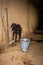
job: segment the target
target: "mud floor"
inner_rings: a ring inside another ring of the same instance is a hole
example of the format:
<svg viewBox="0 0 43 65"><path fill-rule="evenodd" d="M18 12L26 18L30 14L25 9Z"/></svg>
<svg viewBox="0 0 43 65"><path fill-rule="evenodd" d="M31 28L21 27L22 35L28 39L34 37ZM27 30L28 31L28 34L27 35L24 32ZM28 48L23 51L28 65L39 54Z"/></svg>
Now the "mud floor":
<svg viewBox="0 0 43 65"><path fill-rule="evenodd" d="M24 53L24 52L22 52L20 47L20 42L15 43L14 46L9 46L8 50L7 48L3 48L2 50L3 50L2 52L0 53L0 65L43 65L43 42L31 41L30 47L27 52ZM29 36L32 37L32 36ZM40 37L40 36L39 37ZM4 50L3 49L4 49Z"/></svg>

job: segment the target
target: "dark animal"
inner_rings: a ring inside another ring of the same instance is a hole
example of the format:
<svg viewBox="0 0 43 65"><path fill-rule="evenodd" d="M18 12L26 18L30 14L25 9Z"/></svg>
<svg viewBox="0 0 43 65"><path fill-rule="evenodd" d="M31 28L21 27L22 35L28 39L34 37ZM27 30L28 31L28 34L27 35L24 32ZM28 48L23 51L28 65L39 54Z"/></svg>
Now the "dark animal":
<svg viewBox="0 0 43 65"><path fill-rule="evenodd" d="M15 36L15 43L17 40L17 34L19 37L18 41L20 41L21 37L21 35L22 29L20 25L15 23L12 23L11 27L13 32L13 41Z"/></svg>

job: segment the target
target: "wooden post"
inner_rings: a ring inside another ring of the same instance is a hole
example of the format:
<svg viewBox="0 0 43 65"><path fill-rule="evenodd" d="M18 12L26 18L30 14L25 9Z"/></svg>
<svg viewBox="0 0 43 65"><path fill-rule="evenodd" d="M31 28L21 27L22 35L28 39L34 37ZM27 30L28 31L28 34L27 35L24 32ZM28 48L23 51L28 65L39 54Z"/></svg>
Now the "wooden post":
<svg viewBox="0 0 43 65"><path fill-rule="evenodd" d="M2 27L2 42L0 43L3 43L3 24L2 13L2 0L1 3L1 15Z"/></svg>
<svg viewBox="0 0 43 65"><path fill-rule="evenodd" d="M9 46L9 32L8 28L9 30L8 25L8 15L7 4L6 0L2 0L1 3L1 10L3 10L1 13L2 25L4 27L5 35L7 46ZM3 17L4 15L4 20L3 21ZM3 13L4 11L4 14Z"/></svg>
<svg viewBox="0 0 43 65"><path fill-rule="evenodd" d="M6 21L5 19L6 25L5 23L6 31L5 35L6 33L6 42L9 47L9 32L8 28L9 30L8 23L8 11L6 7L5 9L5 17Z"/></svg>

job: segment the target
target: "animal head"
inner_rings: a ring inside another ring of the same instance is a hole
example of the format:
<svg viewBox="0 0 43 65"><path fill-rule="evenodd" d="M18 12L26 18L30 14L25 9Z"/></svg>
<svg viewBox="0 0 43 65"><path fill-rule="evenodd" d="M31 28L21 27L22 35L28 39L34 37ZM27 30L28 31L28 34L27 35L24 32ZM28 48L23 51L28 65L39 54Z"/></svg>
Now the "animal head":
<svg viewBox="0 0 43 65"><path fill-rule="evenodd" d="M15 27L16 29L16 23L12 23L11 27L12 29L13 31Z"/></svg>
<svg viewBox="0 0 43 65"><path fill-rule="evenodd" d="M16 24L17 23L12 23L11 28L15 26Z"/></svg>

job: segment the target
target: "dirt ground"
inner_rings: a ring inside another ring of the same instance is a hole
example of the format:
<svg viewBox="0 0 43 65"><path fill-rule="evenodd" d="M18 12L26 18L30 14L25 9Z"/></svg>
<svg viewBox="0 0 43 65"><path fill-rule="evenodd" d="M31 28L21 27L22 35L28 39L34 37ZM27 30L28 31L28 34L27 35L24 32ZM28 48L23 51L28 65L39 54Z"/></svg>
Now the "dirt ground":
<svg viewBox="0 0 43 65"><path fill-rule="evenodd" d="M1 50L3 50L0 54L0 65L43 65L43 42L31 41L30 47L29 47L28 51L24 53L25 52L21 51L20 44L20 42L14 43L14 46L9 46L9 48L6 48L6 47ZM39 34L38 36L36 35L37 39L36 37L37 40L39 35L40 38ZM32 37L32 36L33 35L29 36Z"/></svg>

